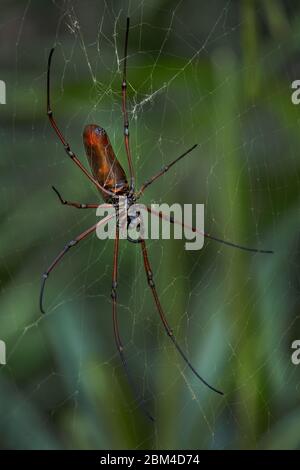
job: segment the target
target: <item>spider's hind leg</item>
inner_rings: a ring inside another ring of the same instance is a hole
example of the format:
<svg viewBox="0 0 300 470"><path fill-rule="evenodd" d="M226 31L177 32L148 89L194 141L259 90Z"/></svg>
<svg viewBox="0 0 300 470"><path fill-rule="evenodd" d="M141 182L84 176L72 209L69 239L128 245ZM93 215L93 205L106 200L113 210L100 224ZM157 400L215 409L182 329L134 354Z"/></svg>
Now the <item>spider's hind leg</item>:
<svg viewBox="0 0 300 470"><path fill-rule="evenodd" d="M131 387L135 397L136 401L139 405L143 411L146 416L153 422L155 420L145 407L144 403L144 399L139 398L139 395L137 391L136 386L130 374L127 362L124 353L124 348L121 339L119 329L117 314L117 290L118 268L119 242L119 225L117 220L114 248L113 270L112 279L112 288L111 293L112 303L112 307L113 327L116 346L126 375L128 381Z"/></svg>
<svg viewBox="0 0 300 470"><path fill-rule="evenodd" d="M142 251L145 271L147 276L147 280L152 292L157 309L158 312L166 332L174 344L177 350L185 362L192 371L197 378L210 389L218 394L223 395L223 392L217 389L211 385L201 376L199 374L189 360L177 342L175 338L172 330L165 316L157 293L149 260L145 241L142 239Z"/></svg>

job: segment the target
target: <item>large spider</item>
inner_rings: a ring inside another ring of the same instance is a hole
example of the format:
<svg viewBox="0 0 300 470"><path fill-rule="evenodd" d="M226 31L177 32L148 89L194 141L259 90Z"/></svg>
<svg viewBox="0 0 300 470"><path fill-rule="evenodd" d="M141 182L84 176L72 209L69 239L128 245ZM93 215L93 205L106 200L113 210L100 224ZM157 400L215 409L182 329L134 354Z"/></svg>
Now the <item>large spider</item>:
<svg viewBox="0 0 300 470"><path fill-rule="evenodd" d="M150 420L154 420L151 414L145 409L143 400L138 400L135 385L130 376L119 331L117 315L117 291L118 261L120 230L119 223L119 197L125 198L127 209L135 203L145 190L149 186L172 167L176 163L191 152L197 145L193 146L163 168L142 185L138 191L135 190L135 181L129 139L129 124L126 100L126 94L127 82L126 78L127 66L127 51L129 31L129 18L127 18L123 66L122 97L122 111L124 122L124 140L130 175L130 184L128 183L125 172L116 157L106 132L102 127L94 124L84 126L83 139L88 161L92 171L92 176L79 160L65 139L54 118L50 102L50 70L54 47L50 52L48 61L47 78L47 114L51 125L69 157L92 182L98 189L104 201L103 207L114 207L116 220L112 277L112 287L111 291L113 327L115 341L126 375L138 402ZM166 318L158 296L149 259L145 240L140 238L139 243L141 247L144 266L148 284L151 290L160 319L166 332L184 361L199 380L216 393L223 395L221 391L212 386L197 372L176 340L172 330ZM49 275L58 264L66 253L74 246L94 232L99 225L103 224L113 216L108 216L82 233L66 244L64 248L57 256L42 276L42 283L40 295L40 309L43 314L43 296L46 281ZM217 238L207 233L203 233L205 237L236 248L252 252L273 253L269 250L261 250L243 246ZM58 191L53 187L61 203L70 206L80 209L98 209L98 204L85 204L64 200ZM161 212L155 212L148 206L147 211L154 213L157 217L166 218ZM168 217L170 223L180 223L184 228L184 224ZM136 241L128 237L129 242Z"/></svg>

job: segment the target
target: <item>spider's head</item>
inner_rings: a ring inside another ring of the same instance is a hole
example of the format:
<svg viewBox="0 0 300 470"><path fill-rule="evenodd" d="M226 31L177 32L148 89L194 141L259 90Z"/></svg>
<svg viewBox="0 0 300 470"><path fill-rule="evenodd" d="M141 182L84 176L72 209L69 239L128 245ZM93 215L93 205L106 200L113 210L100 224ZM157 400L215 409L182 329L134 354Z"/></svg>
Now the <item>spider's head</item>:
<svg viewBox="0 0 300 470"><path fill-rule="evenodd" d="M90 124L85 126L83 133L83 137L84 143L86 147L90 147L95 146L102 143L103 145L107 139L107 134L105 130L101 126L94 124Z"/></svg>

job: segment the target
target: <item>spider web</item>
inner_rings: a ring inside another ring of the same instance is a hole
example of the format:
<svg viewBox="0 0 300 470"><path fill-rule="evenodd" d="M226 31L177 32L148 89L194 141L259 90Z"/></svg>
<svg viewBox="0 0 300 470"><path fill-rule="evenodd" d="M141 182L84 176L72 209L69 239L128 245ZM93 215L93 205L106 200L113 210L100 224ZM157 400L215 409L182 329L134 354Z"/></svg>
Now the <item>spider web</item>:
<svg viewBox="0 0 300 470"><path fill-rule="evenodd" d="M299 407L299 371L290 361L292 340L299 338L299 203L298 110L290 101L290 84L297 76L299 16L295 2L274 2L272 13L267 2L212 1L203 6L193 1L150 2L54 1L43 2L6 1L0 31L4 44L0 57L9 93L6 107L2 106L1 151L1 294L0 339L7 341L7 363L0 371L1 402L0 423L4 448L174 448L294 448L300 445L296 425ZM275 255L247 254L207 240L201 252L185 252L183 240L148 241L148 247L158 293L173 332L200 374L226 394L221 398L203 386L188 369L164 331L148 288L139 246L121 241L118 288L118 308L120 328L131 375L157 422L152 427L137 406L120 364L112 333L110 289L112 269L113 240L101 241L92 236L74 248L49 277L45 295L46 315L39 314L38 299L41 274L67 242L95 223L95 212L61 206L50 186L55 185L67 200L94 203L100 201L96 190L67 159L45 116L46 88L46 64L50 47L56 46L52 69L52 106L59 126L83 164L82 127L91 122L105 127L117 156L127 172L121 102L122 63L126 15L131 17L127 71L131 145L138 186L196 142L199 147L148 189L142 202L205 203L205 229L218 237L262 249L274 249Z"/></svg>

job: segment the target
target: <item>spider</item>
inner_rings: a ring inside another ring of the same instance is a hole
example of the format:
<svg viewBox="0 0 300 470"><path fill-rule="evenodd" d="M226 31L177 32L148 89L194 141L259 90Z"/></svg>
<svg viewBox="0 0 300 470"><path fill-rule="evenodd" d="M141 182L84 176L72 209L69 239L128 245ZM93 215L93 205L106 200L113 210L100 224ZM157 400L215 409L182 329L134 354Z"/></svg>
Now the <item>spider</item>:
<svg viewBox="0 0 300 470"><path fill-rule="evenodd" d="M194 145L164 167L157 173L144 183L138 191L135 190L135 179L130 146L129 131L129 123L127 107L127 53L130 21L127 17L123 65L122 96L122 112L124 124L124 141L130 176L130 181L128 182L125 172L116 157L108 136L104 128L95 124L86 125L83 132L83 140L86 153L92 174L84 167L65 139L54 118L50 100L50 71L54 48L51 49L48 60L47 77L47 113L50 123L68 156L98 189L104 201L103 207L114 207L116 219L112 273L112 283L111 292L113 329L115 342L125 373L130 384L136 400L150 420L154 421L153 417L144 406L144 400L139 400L135 384L130 375L119 330L117 314L117 288L119 244L120 234L118 204L121 196L126 199L127 209L134 204L151 184L170 170L170 168L194 150L198 144ZM198 379L210 389L223 396L223 392L211 385L198 373L177 341L166 317L158 295L148 254L145 239L133 240L128 236L128 241L140 244L144 267L148 284L153 296L156 308L165 331L186 364ZM106 222L111 216L107 216L99 222L86 230L68 243L66 245L43 274L40 295L40 311L45 314L43 306L43 298L46 281L50 274L70 249L96 231L97 226ZM239 245L216 237L204 232L205 237L232 247L251 252L274 253L270 250L260 250ZM58 190L53 186L54 190L62 204L74 207L78 209L98 209L99 204L85 204L64 200ZM171 216L167 219L171 224L179 223L184 227L185 225ZM156 212L156 217L167 218L162 212ZM149 213L154 213L151 208L147 207Z"/></svg>

